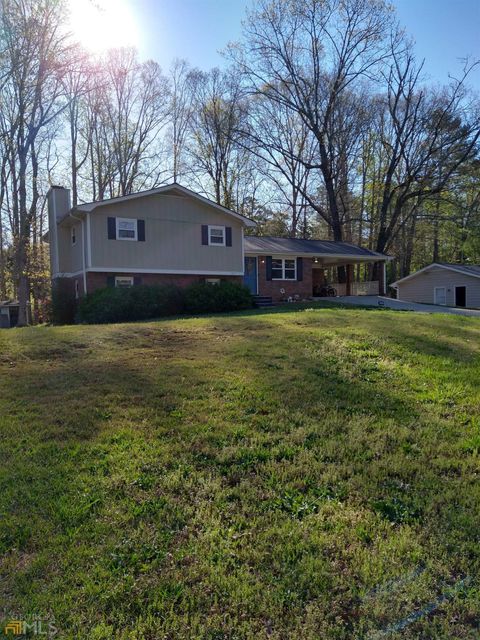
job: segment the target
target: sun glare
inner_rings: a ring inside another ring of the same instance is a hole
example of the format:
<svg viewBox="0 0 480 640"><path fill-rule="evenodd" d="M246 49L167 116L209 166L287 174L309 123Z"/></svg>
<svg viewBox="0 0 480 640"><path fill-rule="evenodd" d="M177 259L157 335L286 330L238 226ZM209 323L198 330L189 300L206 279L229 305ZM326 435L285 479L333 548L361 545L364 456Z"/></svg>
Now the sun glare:
<svg viewBox="0 0 480 640"><path fill-rule="evenodd" d="M70 0L70 30L77 41L87 49L94 53L101 53L109 49L119 47L137 46L139 44L138 29L133 11L126 0Z"/></svg>

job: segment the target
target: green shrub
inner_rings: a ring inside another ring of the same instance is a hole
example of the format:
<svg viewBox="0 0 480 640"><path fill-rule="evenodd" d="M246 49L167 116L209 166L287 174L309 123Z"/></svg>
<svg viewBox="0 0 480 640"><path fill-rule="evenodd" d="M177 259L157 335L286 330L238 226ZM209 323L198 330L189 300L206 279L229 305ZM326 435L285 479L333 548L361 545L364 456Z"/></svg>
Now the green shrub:
<svg viewBox="0 0 480 640"><path fill-rule="evenodd" d="M75 297L71 282L65 280L57 279L52 287L52 296L48 312L49 318L53 324L61 325L74 323L78 302Z"/></svg>
<svg viewBox="0 0 480 640"><path fill-rule="evenodd" d="M142 285L131 287L111 287L97 290L86 296L80 301L77 319L80 323L98 323L123 322L149 319L181 313L183 309L183 295L181 290L174 286L167 285L149 286Z"/></svg>
<svg viewBox="0 0 480 640"><path fill-rule="evenodd" d="M253 303L250 291L243 285L232 282L223 281L218 284L214 284L201 282L192 284L185 289L185 310L190 313L212 313L226 311L233 311L251 308Z"/></svg>
<svg viewBox="0 0 480 640"><path fill-rule="evenodd" d="M110 287L97 290L81 299L76 318L78 322L90 324L97 323L124 322L151 319L166 316L179 314L185 311L189 313L211 313L246 309L252 307L252 299L249 290L242 285L236 283L224 282L213 284L199 282L191 285L184 289L169 285L121 287Z"/></svg>

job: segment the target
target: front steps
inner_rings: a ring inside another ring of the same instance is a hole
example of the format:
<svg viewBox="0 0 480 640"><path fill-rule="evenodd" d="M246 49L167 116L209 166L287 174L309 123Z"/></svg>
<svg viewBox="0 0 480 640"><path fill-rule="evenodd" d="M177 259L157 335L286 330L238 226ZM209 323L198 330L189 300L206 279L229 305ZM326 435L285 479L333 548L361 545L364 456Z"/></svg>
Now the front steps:
<svg viewBox="0 0 480 640"><path fill-rule="evenodd" d="M272 297L266 296L256 295L252 295L254 306L258 308L262 308L273 307L274 305L272 299Z"/></svg>

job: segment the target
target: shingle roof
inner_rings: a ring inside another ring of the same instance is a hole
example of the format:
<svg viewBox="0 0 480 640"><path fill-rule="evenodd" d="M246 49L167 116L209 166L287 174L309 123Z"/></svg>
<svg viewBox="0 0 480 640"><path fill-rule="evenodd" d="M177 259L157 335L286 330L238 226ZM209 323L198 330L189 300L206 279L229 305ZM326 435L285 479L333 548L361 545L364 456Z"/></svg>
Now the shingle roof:
<svg viewBox="0 0 480 640"><path fill-rule="evenodd" d="M349 243L332 241L286 238L267 236L245 236L245 253L272 254L281 254L290 253L298 255L307 254L311 254L317 256L371 257L386 258L384 255Z"/></svg>
<svg viewBox="0 0 480 640"><path fill-rule="evenodd" d="M133 193L123 196L108 199L100 201L95 201L78 205L70 210L72 211L85 212L89 212L99 207L159 194L171 192L177 192L198 200L238 219L242 220L247 227L255 227L256 223L245 216L223 206L175 182L170 184L139 192ZM70 212L66 213L63 219L68 216Z"/></svg>
<svg viewBox="0 0 480 640"><path fill-rule="evenodd" d="M415 272L398 280L390 285L395 287L398 284L417 277L423 273L439 267L459 272L465 275L476 277L480 278L480 265L475 265L457 264L436 262L430 264Z"/></svg>
<svg viewBox="0 0 480 640"><path fill-rule="evenodd" d="M473 265L459 264L445 263L435 263L441 266L454 269L458 271L464 272L466 274L480 277L480 265Z"/></svg>

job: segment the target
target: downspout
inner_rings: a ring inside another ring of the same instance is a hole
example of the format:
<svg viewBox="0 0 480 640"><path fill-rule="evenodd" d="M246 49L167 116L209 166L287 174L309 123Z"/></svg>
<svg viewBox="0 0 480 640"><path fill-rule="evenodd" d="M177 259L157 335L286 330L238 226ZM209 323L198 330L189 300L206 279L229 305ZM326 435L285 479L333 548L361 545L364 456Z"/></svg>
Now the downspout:
<svg viewBox="0 0 480 640"><path fill-rule="evenodd" d="M84 224L84 220L75 216L71 213L69 213L69 217L73 218L81 223L82 241L82 265L83 277L84 295L86 295L87 291L86 267L85 260L85 247Z"/></svg>

